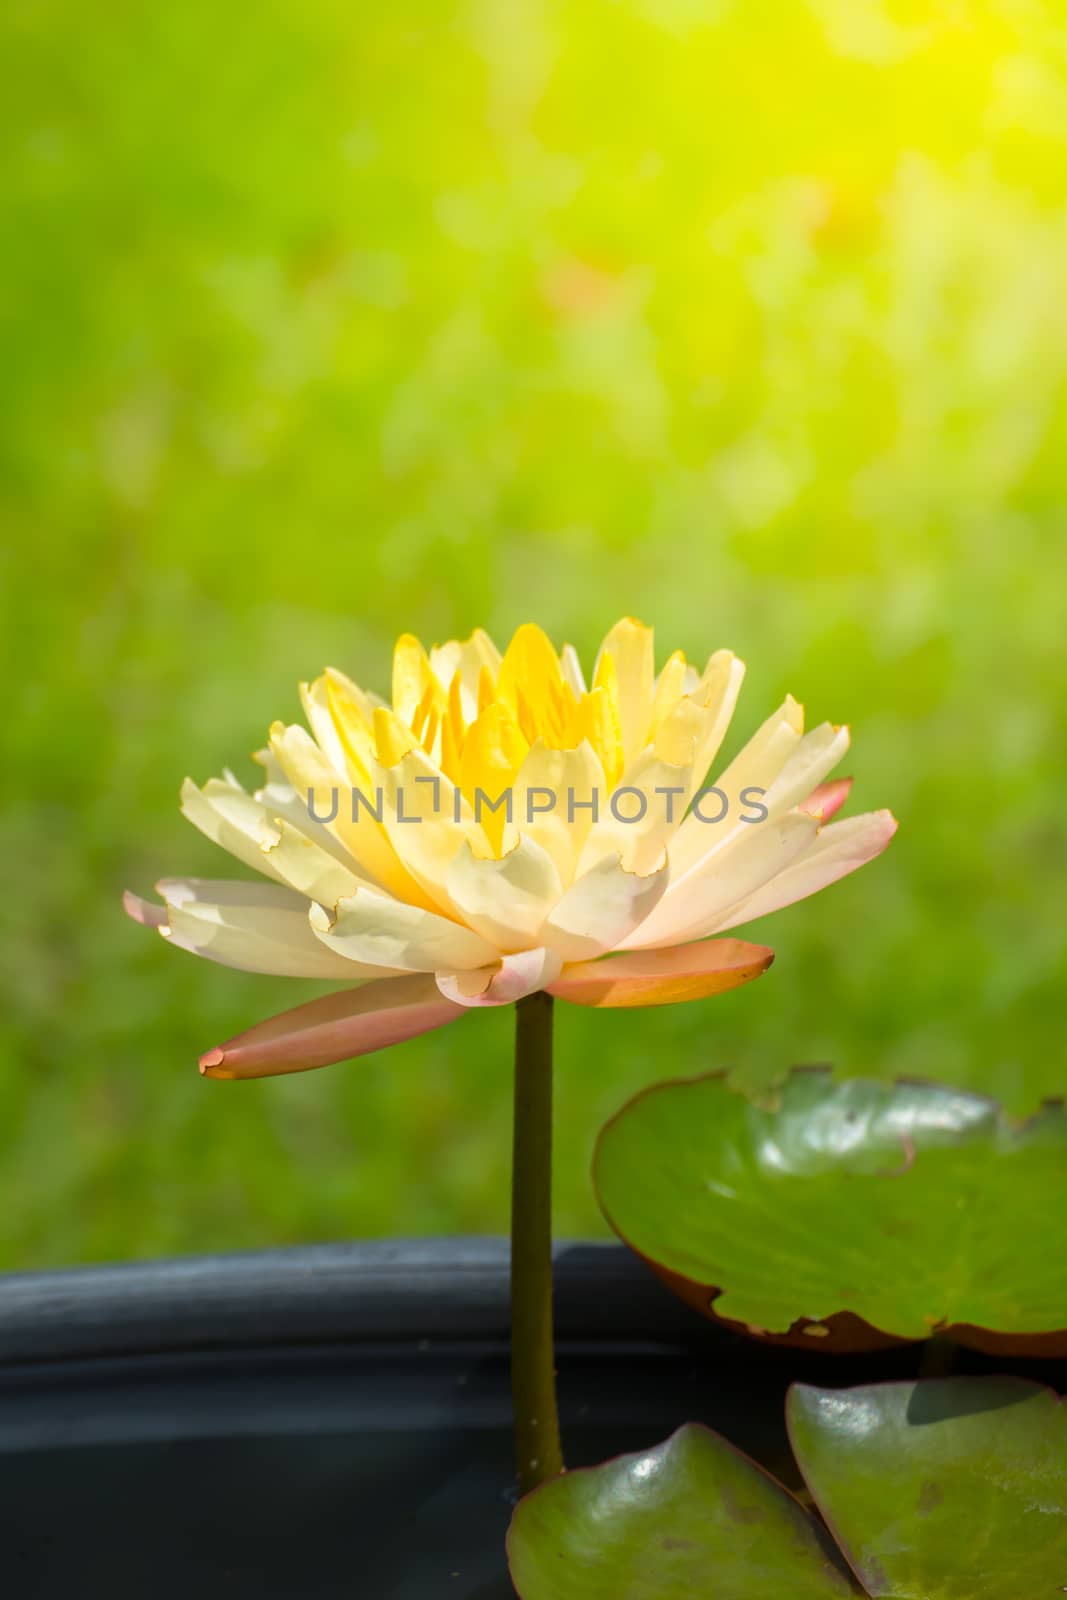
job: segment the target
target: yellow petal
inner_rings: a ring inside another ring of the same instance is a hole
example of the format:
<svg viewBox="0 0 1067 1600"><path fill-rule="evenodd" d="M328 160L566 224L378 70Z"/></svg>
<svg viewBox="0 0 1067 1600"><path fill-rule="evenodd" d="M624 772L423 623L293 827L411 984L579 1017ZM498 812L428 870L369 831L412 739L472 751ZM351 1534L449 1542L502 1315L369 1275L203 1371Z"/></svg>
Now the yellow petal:
<svg viewBox="0 0 1067 1600"><path fill-rule="evenodd" d="M411 877L421 885L426 904L461 921L461 914L453 904L446 886L447 868L468 839L477 855L487 856L493 853L484 827L477 823L466 799L421 747L416 745L391 768L375 763L373 770L376 785L380 786L384 797L383 824L394 851Z"/></svg>
<svg viewBox="0 0 1067 1600"><path fill-rule="evenodd" d="M490 808L510 787L530 747L513 716L503 703L495 702L480 714L467 732L461 758L461 789L481 823L494 855L500 854L507 816L506 808L494 812Z"/></svg>
<svg viewBox="0 0 1067 1600"><path fill-rule="evenodd" d="M542 629L532 624L525 624L516 631L505 652L496 682L496 695L522 729L529 745L542 735L554 740L563 731L558 719L563 682L559 659L551 642Z"/></svg>
<svg viewBox="0 0 1067 1600"><path fill-rule="evenodd" d="M412 634L403 634L397 641L394 650L392 681L393 712L403 721L409 724L428 687L435 681L428 656L421 642Z"/></svg>
<svg viewBox="0 0 1067 1600"><path fill-rule="evenodd" d="M357 782L367 780L367 759L374 749L373 733L372 729L374 708L365 695L349 678L333 669L329 669L312 687L316 691L319 682L323 683L327 708L337 736ZM309 724L323 748L329 750L319 732L319 726L309 716Z"/></svg>
<svg viewBox="0 0 1067 1600"><path fill-rule="evenodd" d="M309 683L301 683L299 687L300 698L306 719L313 736L332 766L341 774L349 774L349 754L339 732L330 704L326 673Z"/></svg>
<svg viewBox="0 0 1067 1600"><path fill-rule="evenodd" d="M561 740L564 748L571 748L587 739L600 761L608 788L614 788L622 773L623 759L621 733L616 702L606 686L596 686L578 702Z"/></svg>
<svg viewBox="0 0 1067 1600"><path fill-rule="evenodd" d="M435 692L440 693L439 686L431 682L427 687L410 721L410 729L417 739L423 741L424 731L430 719L434 714L434 702Z"/></svg>
<svg viewBox="0 0 1067 1600"><path fill-rule="evenodd" d="M458 786L462 778L461 758L466 732L466 722L462 708L459 676L457 672L453 679L449 695L448 711L442 722L440 763L442 770L452 783Z"/></svg>
<svg viewBox="0 0 1067 1600"><path fill-rule="evenodd" d="M682 651L676 651L667 660L656 681L651 718L650 734L652 738L666 717L674 708L685 692L687 659Z"/></svg>
<svg viewBox="0 0 1067 1600"><path fill-rule="evenodd" d="M373 721L375 752L378 762L387 767L392 767L417 745L418 741L409 726L396 715L385 708L376 708Z"/></svg>
<svg viewBox="0 0 1067 1600"><path fill-rule="evenodd" d="M616 682L616 695L623 748L624 769L644 749L649 739L654 689L654 631L633 618L624 618L613 627L604 639L594 675L594 684L602 683L600 665L605 658L610 657Z"/></svg>

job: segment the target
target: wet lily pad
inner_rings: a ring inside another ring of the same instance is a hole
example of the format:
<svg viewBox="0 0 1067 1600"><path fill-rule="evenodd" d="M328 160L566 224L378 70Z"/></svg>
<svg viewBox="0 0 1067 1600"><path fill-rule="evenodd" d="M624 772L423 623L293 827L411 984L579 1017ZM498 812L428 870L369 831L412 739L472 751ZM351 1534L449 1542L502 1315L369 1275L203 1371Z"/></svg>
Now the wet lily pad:
<svg viewBox="0 0 1067 1600"><path fill-rule="evenodd" d="M814 1499L868 1594L879 1600L1019 1600L1019 1596L1058 1595L1067 1588L1067 1411L1055 1394L1030 1382L1008 1377L894 1383L841 1392L795 1385L787 1402L787 1418L793 1450Z"/></svg>
<svg viewBox="0 0 1067 1600"><path fill-rule="evenodd" d="M658 1086L635 1098L601 1133L593 1167L602 1209L616 1232L680 1294L703 1311L759 1335L831 1349L917 1340L939 1331L986 1349L1067 1354L1067 1253L1056 1246L1056 1219L1067 1213L1067 1118L1061 1103L1048 1103L1030 1122L1015 1125L992 1101L934 1084L835 1079L825 1070L796 1069L769 1105L753 1104L716 1075Z"/></svg>
<svg viewBox="0 0 1067 1600"><path fill-rule="evenodd" d="M789 1600L840 1600L857 1592L845 1565L807 1513L785 1489L713 1431L689 1423L652 1450L620 1457L595 1468L576 1470L545 1485L518 1504L508 1538L508 1557L515 1586L522 1600L714 1600L752 1600L755 1596L788 1595Z"/></svg>
<svg viewBox="0 0 1067 1600"><path fill-rule="evenodd" d="M1006 1600L1061 1593L1067 1585L1067 1412L1052 1393L1024 1380L954 1378L836 1390L794 1386L786 1407L795 1456L826 1526L758 1467L705 1427L688 1424L660 1446L557 1478L519 1502L507 1540L511 1569L520 1600L752 1600L771 1595L797 1600L831 1600L864 1595L873 1600Z"/></svg>

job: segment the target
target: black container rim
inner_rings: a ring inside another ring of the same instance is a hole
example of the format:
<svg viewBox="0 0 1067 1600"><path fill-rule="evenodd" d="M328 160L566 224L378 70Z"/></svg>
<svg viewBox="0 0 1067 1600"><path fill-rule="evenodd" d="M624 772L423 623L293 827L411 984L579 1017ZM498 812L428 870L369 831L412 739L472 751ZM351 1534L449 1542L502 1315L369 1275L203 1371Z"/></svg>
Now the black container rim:
<svg viewBox="0 0 1067 1600"><path fill-rule="evenodd" d="M506 1238L487 1236L368 1240L0 1275L0 1362L5 1365L160 1352L244 1348L309 1343L364 1343L399 1340L504 1341L509 1323L509 1245ZM718 1338L732 1344L737 1336L701 1318L666 1291L648 1268L621 1244L598 1241L562 1241L554 1247L556 1336L568 1340Z"/></svg>

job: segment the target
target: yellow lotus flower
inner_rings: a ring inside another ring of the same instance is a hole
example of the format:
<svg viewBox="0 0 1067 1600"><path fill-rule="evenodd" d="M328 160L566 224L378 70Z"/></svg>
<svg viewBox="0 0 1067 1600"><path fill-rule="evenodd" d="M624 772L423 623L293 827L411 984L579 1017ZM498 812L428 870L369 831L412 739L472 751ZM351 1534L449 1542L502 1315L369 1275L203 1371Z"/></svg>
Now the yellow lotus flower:
<svg viewBox="0 0 1067 1600"><path fill-rule="evenodd" d="M731 719L745 669L730 651L716 651L701 673L676 652L655 672L652 629L624 618L604 638L589 684L570 645L558 652L537 626L521 626L502 655L484 632L427 651L410 635L395 646L391 705L332 669L301 690L309 729L276 723L258 760L265 769L264 785L249 794L232 775L182 787L182 809L196 827L268 881L168 879L158 885L162 906L126 895L128 912L183 949L250 971L355 984L264 1023L201 1057L201 1071L216 1077L249 1077L326 1065L438 1027L472 1007L511 1003L539 989L581 1005L659 1005L719 993L761 975L774 957L769 949L716 935L811 894L882 852L896 828L885 810L825 826L847 795L850 780L824 783L848 747L848 730L825 724L804 735L801 706L788 697L709 788L703 786Z"/></svg>

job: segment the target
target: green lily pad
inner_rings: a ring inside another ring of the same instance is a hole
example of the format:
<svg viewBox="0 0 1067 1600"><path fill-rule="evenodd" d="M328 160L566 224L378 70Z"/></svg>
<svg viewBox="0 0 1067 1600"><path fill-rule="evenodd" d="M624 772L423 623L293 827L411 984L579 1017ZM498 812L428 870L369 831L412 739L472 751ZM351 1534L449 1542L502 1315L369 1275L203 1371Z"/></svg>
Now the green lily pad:
<svg viewBox="0 0 1067 1600"><path fill-rule="evenodd" d="M919 1339L938 1331L991 1350L1067 1352L1067 1252L1055 1247L1053 1220L1067 1213L1067 1118L1061 1103L1049 1103L1025 1125L1013 1124L994 1102L934 1084L836 1080L824 1070L798 1069L784 1082L772 1106L755 1104L731 1089L720 1074L658 1086L637 1097L601 1132L593 1176L604 1213L617 1233L684 1297L703 1311L760 1335L832 1349Z"/></svg>
<svg viewBox="0 0 1067 1600"><path fill-rule="evenodd" d="M1054 1393L1022 1379L953 1379L888 1384L842 1392L795 1385L787 1402L787 1418L793 1450L814 1499L868 1594L880 1600L1005 1600L1062 1594L1067 1587L1067 1411Z"/></svg>
<svg viewBox="0 0 1067 1600"><path fill-rule="evenodd" d="M508 1557L514 1583L522 1600L726 1600L753 1600L759 1596L788 1596L788 1600L841 1600L857 1593L844 1564L806 1512L784 1488L714 1432L689 1423L653 1450L620 1457L592 1469L579 1469L547 1483L518 1504L508 1536Z"/></svg>
<svg viewBox="0 0 1067 1600"><path fill-rule="evenodd" d="M1067 1412L1052 1393L1022 1379L948 1378L835 1391L796 1385L787 1401L787 1419L797 1461L825 1524L807 1513L780 1485L714 1433L691 1423L656 1448L554 1479L518 1503L507 1540L511 1571L520 1600L763 1600L828 1600L865 1594L872 1600L1015 1600L1062 1593L1067 1585Z"/></svg>

